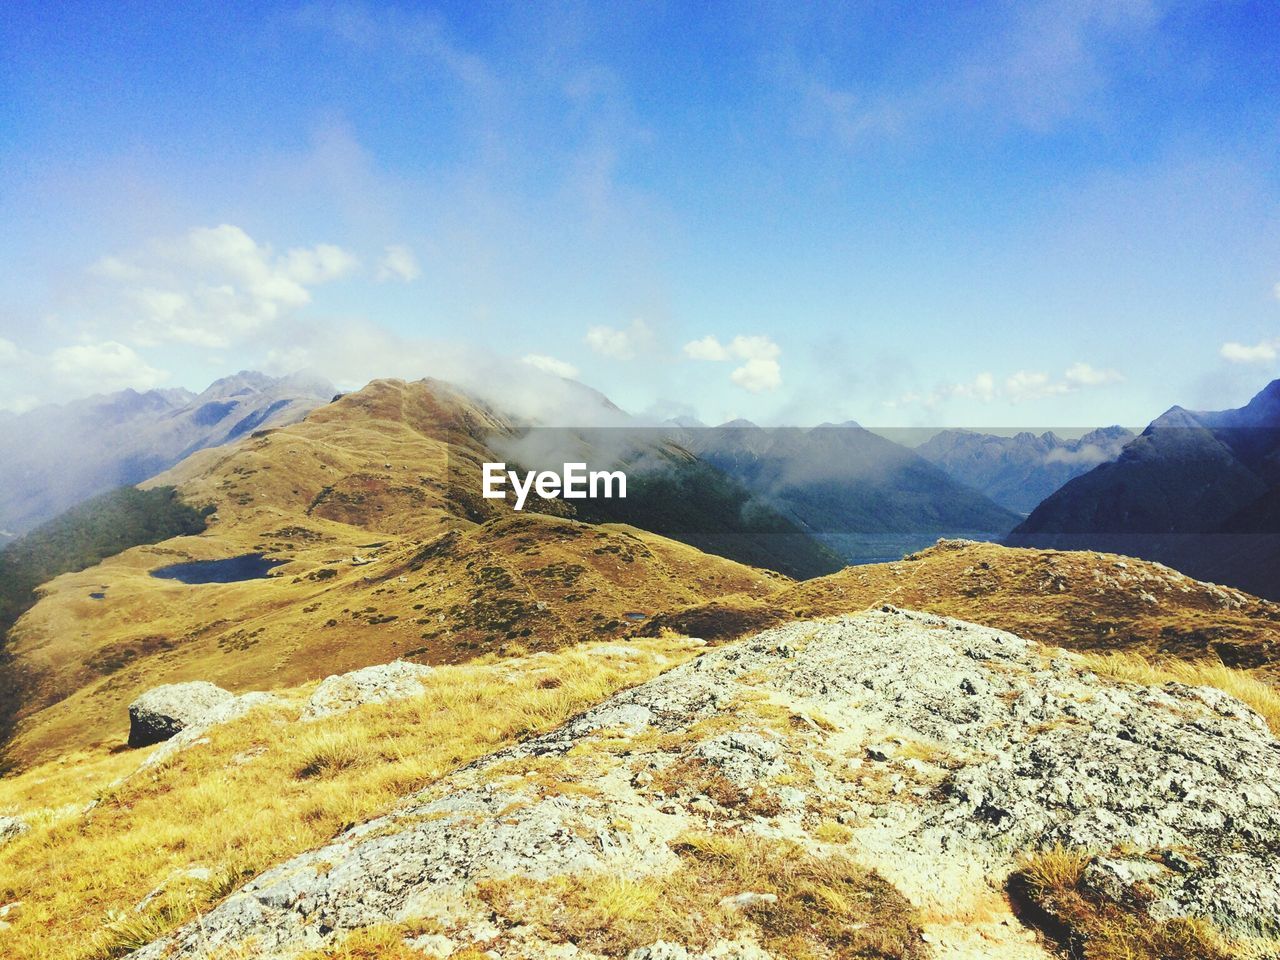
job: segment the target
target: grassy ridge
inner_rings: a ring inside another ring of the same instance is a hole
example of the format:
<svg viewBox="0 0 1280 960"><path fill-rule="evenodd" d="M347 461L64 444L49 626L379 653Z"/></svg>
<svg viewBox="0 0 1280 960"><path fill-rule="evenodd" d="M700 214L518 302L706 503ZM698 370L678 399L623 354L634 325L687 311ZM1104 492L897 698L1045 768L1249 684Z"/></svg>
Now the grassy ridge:
<svg viewBox="0 0 1280 960"><path fill-rule="evenodd" d="M127 486L88 500L39 527L0 550L0 745L6 740L24 685L3 653L9 628L35 603L35 588L60 574L82 570L131 547L204 531L209 510L199 511L180 501L173 486L146 490Z"/></svg>

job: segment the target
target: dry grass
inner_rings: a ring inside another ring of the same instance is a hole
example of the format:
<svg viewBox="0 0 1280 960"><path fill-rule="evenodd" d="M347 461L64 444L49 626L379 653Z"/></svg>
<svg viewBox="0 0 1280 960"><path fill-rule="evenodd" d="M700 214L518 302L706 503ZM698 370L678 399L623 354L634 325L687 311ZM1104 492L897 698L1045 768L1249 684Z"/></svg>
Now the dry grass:
<svg viewBox="0 0 1280 960"><path fill-rule="evenodd" d="M1070 956L1079 960L1229 960L1240 955L1224 942L1209 922L1193 919L1153 920L1141 904L1119 905L1089 888L1082 880L1092 857L1083 851L1055 847L1026 857L1010 881L1011 891L1024 908L1027 918L1064 946Z"/></svg>
<svg viewBox="0 0 1280 960"><path fill-rule="evenodd" d="M765 839L739 833L701 833L684 836L674 844L681 865L669 875L648 877L586 876L564 877L544 882L516 879L488 881L478 885L478 894L501 916L513 924L533 924L547 940L570 943L614 957L659 939L703 949L716 939L749 934L778 955L800 960L834 957L918 958L926 956L915 911L889 883L843 856L818 857L787 841ZM747 892L773 897L740 907L721 905L722 899Z"/></svg>
<svg viewBox="0 0 1280 960"><path fill-rule="evenodd" d="M1280 607L1232 589L1201 583L1155 563L1111 554L1012 548L981 542L961 547L933 547L898 562L854 566L829 576L798 583L769 598L768 603L799 618L855 613L884 604L950 616L1005 630L1053 646L1095 651L1126 650L1152 655L1162 653L1190 660L1219 659L1231 666L1257 670L1280 678Z"/></svg>
<svg viewBox="0 0 1280 960"><path fill-rule="evenodd" d="M1207 686L1219 689L1242 701L1262 717L1275 735L1280 736L1280 693L1274 685L1246 671L1226 666L1219 662L1193 662L1171 659L1155 660L1139 653L1118 651L1107 653L1082 654L1082 658L1089 669L1101 675L1124 681L1147 685L1160 685L1171 681L1192 686Z"/></svg>
<svg viewBox="0 0 1280 960"><path fill-rule="evenodd" d="M646 655L630 659L592 655L590 646L539 660L537 670L511 662L444 667L426 679L422 697L358 710L305 725L297 723L298 702L265 708L215 730L210 744L195 747L114 787L110 781L138 764L139 753L104 755L75 769L55 763L0 782L0 811L55 809L32 817L33 829L0 849L0 903L23 900L21 919L0 934L0 955L7 960L46 960L116 956L185 920L229 891L240 879L328 839L348 825L378 814L405 794L432 783L456 767L525 736L548 730L621 688L652 678L662 669L654 655L663 654L666 667L693 655L689 648L669 641L643 641L634 645ZM150 892L193 865L210 869L213 879L205 883L173 883L141 913L133 908ZM77 812L96 795L99 803L87 816ZM549 673L562 681L552 688L538 682Z"/></svg>

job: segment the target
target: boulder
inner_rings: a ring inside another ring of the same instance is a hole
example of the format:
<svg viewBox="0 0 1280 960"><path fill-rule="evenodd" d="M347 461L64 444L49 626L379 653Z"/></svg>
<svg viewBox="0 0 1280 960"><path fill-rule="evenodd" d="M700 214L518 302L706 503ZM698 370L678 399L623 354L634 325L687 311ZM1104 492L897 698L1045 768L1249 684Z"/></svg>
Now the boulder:
<svg viewBox="0 0 1280 960"><path fill-rule="evenodd" d="M0 846L28 831L30 827L24 819L14 816L0 816Z"/></svg>
<svg viewBox="0 0 1280 960"><path fill-rule="evenodd" d="M347 711L366 704L386 702L418 695L422 692L421 680L433 672L432 667L406 661L395 661L389 664L366 667L345 674L331 676L322 681L311 697L303 713L303 719L316 719Z"/></svg>
<svg viewBox="0 0 1280 960"><path fill-rule="evenodd" d="M128 744L132 747L146 746L167 740L189 726L201 723L212 710L235 699L232 693L206 681L194 681L160 686L147 691L129 705L130 725Z"/></svg>

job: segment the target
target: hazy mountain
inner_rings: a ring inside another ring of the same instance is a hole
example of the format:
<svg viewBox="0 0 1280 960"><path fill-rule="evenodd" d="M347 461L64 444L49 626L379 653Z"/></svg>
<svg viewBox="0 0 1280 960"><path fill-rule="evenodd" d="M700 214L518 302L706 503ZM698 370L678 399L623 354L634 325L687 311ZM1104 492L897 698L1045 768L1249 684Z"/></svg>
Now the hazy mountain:
<svg viewBox="0 0 1280 960"><path fill-rule="evenodd" d="M696 455L751 491L755 496L850 560L894 558L943 536L998 538L1018 523L1017 515L960 483L910 449L867 430L852 421L810 428L762 428L738 419L713 429L680 431L674 436Z"/></svg>
<svg viewBox="0 0 1280 960"><path fill-rule="evenodd" d="M299 420L310 410L332 398L333 388L325 382L301 376L274 378L256 372L244 372L218 380L199 395L179 389L138 392L131 389L57 405L49 405L0 420L0 544L19 535L77 503L104 491L140 482L168 468L198 449L227 443L262 427L283 425Z"/></svg>
<svg viewBox="0 0 1280 960"><path fill-rule="evenodd" d="M1069 480L1117 457L1126 443L1135 436L1132 432L1118 425L1092 431L1077 439L1066 441L1050 431L1039 435L1023 431L1011 437L961 430L943 430L915 449L921 456L940 467L956 480L983 493L999 504L1017 513L1028 514L1043 500Z"/></svg>
<svg viewBox="0 0 1280 960"><path fill-rule="evenodd" d="M1175 406L1151 423L1118 457L1073 480L1043 502L1010 537L1011 544L1111 550L1164 562L1197 577L1242 587L1265 597L1280 598L1280 537L1277 533L1277 505L1280 493L1280 380L1272 382L1245 407L1222 411L1191 411Z"/></svg>

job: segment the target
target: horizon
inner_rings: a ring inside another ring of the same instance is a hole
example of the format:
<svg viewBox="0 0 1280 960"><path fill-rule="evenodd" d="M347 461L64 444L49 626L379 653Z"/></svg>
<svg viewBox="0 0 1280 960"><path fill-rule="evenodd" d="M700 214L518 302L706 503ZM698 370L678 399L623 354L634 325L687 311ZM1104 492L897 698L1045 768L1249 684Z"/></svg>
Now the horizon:
<svg viewBox="0 0 1280 960"><path fill-rule="evenodd" d="M276 4L244 12L143 10L130 17L17 3L0 31L7 112L0 149L0 205L10 226L0 244L12 269L0 280L0 409L17 410L106 391L208 383L230 369L316 369L344 390L382 376L470 381L518 370L574 377L641 417L777 423L855 420L893 427L1003 423L1145 423L1171 406L1214 410L1242 405L1280 370L1280 9L1266 3L991 4L957 11L938 4L891 16L871 10L794 11L762 3L736 19L684 3L607 13L589 7L440 4L425 12L342 3Z"/></svg>

